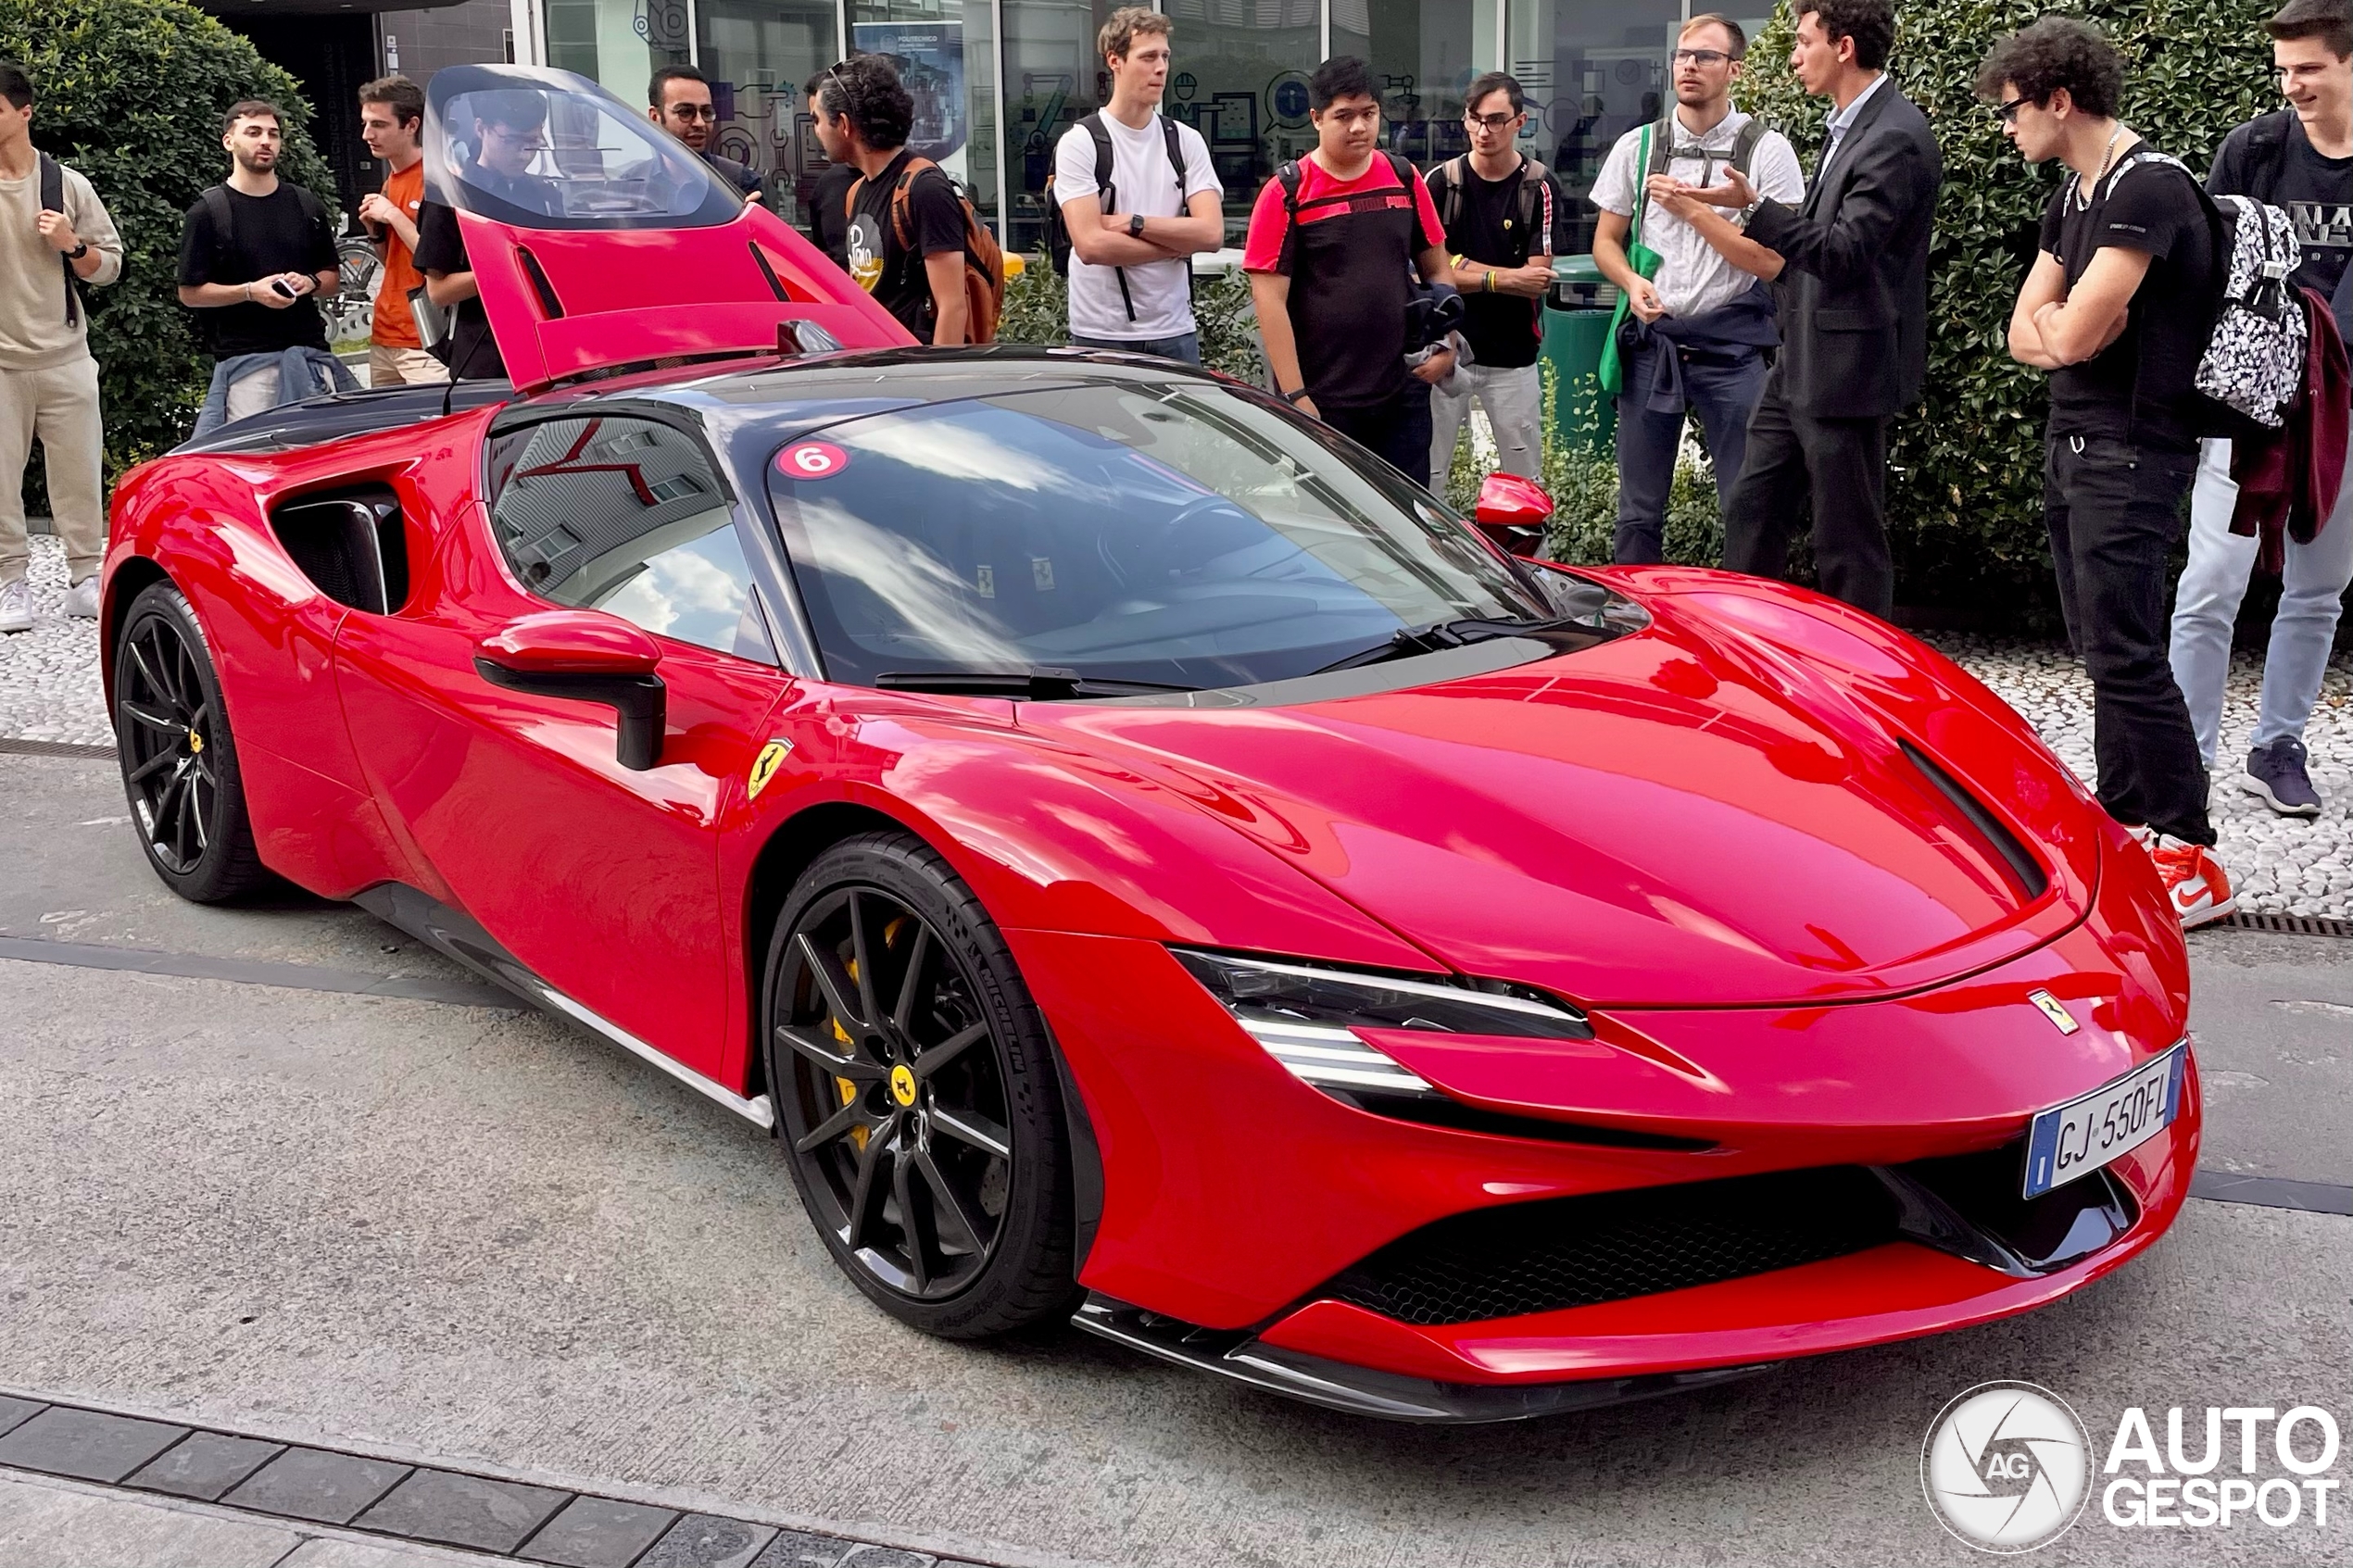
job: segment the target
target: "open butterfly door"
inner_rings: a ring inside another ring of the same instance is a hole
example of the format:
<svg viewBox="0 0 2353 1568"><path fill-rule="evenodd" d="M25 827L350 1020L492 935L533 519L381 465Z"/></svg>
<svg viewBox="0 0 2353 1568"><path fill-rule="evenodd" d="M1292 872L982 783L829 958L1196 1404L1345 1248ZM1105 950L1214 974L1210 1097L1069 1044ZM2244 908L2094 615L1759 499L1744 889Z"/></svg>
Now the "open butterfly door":
<svg viewBox="0 0 2353 1568"><path fill-rule="evenodd" d="M598 370L708 354L912 345L913 338L845 274L774 213L744 201L694 153L594 82L568 71L508 66L451 66L435 72L429 90L426 134L428 197L456 208L487 319L513 384L525 391Z"/></svg>

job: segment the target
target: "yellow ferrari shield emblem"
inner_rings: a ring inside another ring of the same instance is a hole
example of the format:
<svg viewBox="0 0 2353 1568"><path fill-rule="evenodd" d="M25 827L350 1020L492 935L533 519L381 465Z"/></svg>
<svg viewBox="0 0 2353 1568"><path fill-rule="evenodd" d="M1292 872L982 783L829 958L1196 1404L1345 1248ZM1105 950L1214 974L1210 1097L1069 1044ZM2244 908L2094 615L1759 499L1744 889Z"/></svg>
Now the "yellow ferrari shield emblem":
<svg viewBox="0 0 2353 1568"><path fill-rule="evenodd" d="M2071 1035L2079 1031L2080 1025L2068 1010L2046 990L2038 989L2030 993L2028 998L2053 1024L2063 1035Z"/></svg>
<svg viewBox="0 0 2353 1568"><path fill-rule="evenodd" d="M779 739L770 741L761 749L756 758L748 777L748 797L756 799L792 749L791 741Z"/></svg>
<svg viewBox="0 0 2353 1568"><path fill-rule="evenodd" d="M889 1074L888 1085L893 1098L902 1107L912 1106L916 1098L917 1082L910 1068L901 1063L894 1067Z"/></svg>

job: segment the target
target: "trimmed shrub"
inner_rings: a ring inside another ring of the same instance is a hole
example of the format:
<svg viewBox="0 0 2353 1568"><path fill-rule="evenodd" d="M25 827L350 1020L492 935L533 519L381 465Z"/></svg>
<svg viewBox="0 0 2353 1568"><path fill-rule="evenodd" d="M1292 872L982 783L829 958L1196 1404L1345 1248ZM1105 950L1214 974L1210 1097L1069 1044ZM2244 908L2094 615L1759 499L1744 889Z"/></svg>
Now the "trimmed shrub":
<svg viewBox="0 0 2353 1568"><path fill-rule="evenodd" d="M1897 421L1891 443L1888 505L1900 603L1971 609L1994 625L2053 626L2057 619L2041 502L2047 375L2009 359L2006 328L2016 292L2034 257L2040 215L2061 177L2057 164L2028 168L2002 134L1996 115L1971 94L1974 73L1995 40L2047 12L2082 17L2100 26L2128 59L2121 120L2201 174L2232 126L2279 106L2262 20L2277 7L2273 0L2135 0L2045 7L2014 0L1943 0L1902 5L1891 68L1897 84L1923 109L1941 144L1945 167L1931 258L1929 358L1925 403ZM1738 99L1790 135L1810 172L1821 142L1825 103L1806 98L1787 65L1794 28L1785 3L1752 46Z"/></svg>
<svg viewBox="0 0 2353 1568"><path fill-rule="evenodd" d="M230 161L220 144L220 118L234 102L253 96L272 99L287 112L281 175L309 186L334 210L334 186L307 131L309 113L291 75L263 60L252 44L193 6L174 0L0 0L0 56L23 65L37 92L31 134L36 144L88 177L124 238L125 271L116 282L94 293L89 341L99 365L108 478L182 440L201 403L212 363L198 339L192 313L176 301L177 267L185 213L204 189L223 180ZM35 510L45 510L45 498L28 468L28 493Z"/></svg>

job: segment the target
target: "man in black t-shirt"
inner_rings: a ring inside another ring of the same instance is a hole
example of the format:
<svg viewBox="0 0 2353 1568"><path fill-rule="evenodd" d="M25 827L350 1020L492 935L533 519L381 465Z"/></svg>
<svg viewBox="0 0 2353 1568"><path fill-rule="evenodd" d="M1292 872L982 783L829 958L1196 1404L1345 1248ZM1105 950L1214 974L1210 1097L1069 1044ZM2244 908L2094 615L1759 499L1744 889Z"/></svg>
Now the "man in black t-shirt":
<svg viewBox="0 0 2353 1568"><path fill-rule="evenodd" d="M837 266L847 270L848 198L850 190L860 177L858 169L848 161L849 148L840 130L828 124L820 96L826 74L821 70L803 86L814 133L827 161L818 174L807 200L806 236Z"/></svg>
<svg viewBox="0 0 2353 1568"><path fill-rule="evenodd" d="M280 112L269 102L249 99L232 107L224 120L223 145L233 161L226 183L211 189L186 213L178 276L179 302L199 312L199 329L217 363L196 433L325 388L357 384L328 352L324 325L312 296L338 287L339 268L333 220L317 195L279 179L275 169L283 145ZM304 383L281 388L282 374L289 364L303 366Z"/></svg>
<svg viewBox="0 0 2353 1568"><path fill-rule="evenodd" d="M529 169L545 147L546 99L539 93L518 88L471 94L464 107L472 111L473 157L454 176L472 192L491 199L491 216L499 216L496 203L543 216L554 216L561 203L554 182ZM414 264L424 279L429 302L451 313L447 359L454 379L502 379L508 373L483 306L457 213L446 204L429 198L421 208Z"/></svg>
<svg viewBox="0 0 2353 1568"><path fill-rule="evenodd" d="M815 99L827 144L840 144L862 177L849 193L845 253L849 273L922 342L948 347L966 343L969 309L964 286L966 227L963 203L949 177L927 160L918 161L905 144L913 123L913 101L887 59L861 55L826 70Z"/></svg>
<svg viewBox="0 0 2353 1568"><path fill-rule="evenodd" d="M2213 227L2194 178L2113 118L2122 83L2122 62L2099 31L2073 19L2046 17L1998 44L1978 74L1977 92L1998 107L2006 131L2030 163L2057 158L2070 170L2043 217L2039 255L2015 306L2007 334L2013 358L2052 372L2045 506L2065 624L2094 684L2097 798L2119 822L2150 831L2149 849L2185 928L2223 917L2235 904L2227 876L2208 851L2216 838L2207 815L2208 783L2186 707L2165 658L2163 604L2167 559L2196 461L2196 368L2211 329L2217 285Z"/></svg>
<svg viewBox="0 0 2353 1568"><path fill-rule="evenodd" d="M1567 244L1567 205L1552 172L1516 152L1515 143L1526 117L1522 84L1506 73L1490 72L1472 82L1464 114L1473 150L1429 170L1425 180L1444 227L1453 284L1465 298L1462 335L1471 353L1460 374L1432 393L1433 433L1430 463L1433 488L1443 492L1460 426L1476 396L1495 436L1501 470L1533 479L1541 470L1541 386L1537 363L1542 337L1542 299L1553 284L1552 257Z"/></svg>
<svg viewBox="0 0 2353 1568"><path fill-rule="evenodd" d="M2291 0L2269 21L2276 72L2292 107L2240 126L2223 142L2207 185L2216 195L2241 194L2284 208L2294 221L2301 262L2288 282L2330 300L2341 335L2353 339L2353 24L2345 0ZM2318 817L2323 803L2309 776L2303 736L2327 668L2345 594L2353 582L2353 484L2348 483L2309 542L2284 535L2281 596L2270 631L2258 717L2240 785L2283 815ZM2216 767L2233 627L2259 549L2259 539L2230 532L2237 499L2230 441L2204 441L2192 496L2188 559L2176 593L2170 656L2208 769Z"/></svg>

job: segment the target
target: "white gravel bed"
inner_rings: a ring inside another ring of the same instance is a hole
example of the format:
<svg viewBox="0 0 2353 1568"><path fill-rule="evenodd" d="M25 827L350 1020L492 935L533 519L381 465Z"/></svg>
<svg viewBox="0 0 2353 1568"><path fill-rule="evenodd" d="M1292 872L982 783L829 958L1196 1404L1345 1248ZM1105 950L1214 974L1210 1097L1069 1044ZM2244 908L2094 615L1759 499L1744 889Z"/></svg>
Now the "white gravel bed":
<svg viewBox="0 0 2353 1568"><path fill-rule="evenodd" d="M2348 832L2348 807L2353 807L2353 663L2341 655L2329 665L2321 697L2305 733L2309 773L2325 804L2317 819L2282 817L2240 786L2257 714L2261 673L2260 659L2240 652L2233 657L2208 810L2220 839L2216 850L2246 911L2353 919L2353 832ZM2065 647L1994 643L1980 638L1938 636L1936 643L2026 717L2057 755L2087 783L2095 778L2091 688L2079 661Z"/></svg>
<svg viewBox="0 0 2353 1568"><path fill-rule="evenodd" d="M31 540L30 577L34 586L35 624L31 631L0 635L0 737L111 746L112 730L106 717L99 669L99 640L95 620L67 618L61 606L67 584L62 543L50 534L34 534Z"/></svg>
<svg viewBox="0 0 2353 1568"><path fill-rule="evenodd" d="M2334 660L2306 736L2314 781L2327 803L2322 817L2310 820L2282 818L2237 786L2254 721L2260 665L2245 655L2233 659L2225 709L2221 753L2212 800L2220 855L2240 895L2243 909L2353 919L2353 830L2347 826L2353 786L2353 660ZM34 535L31 545L37 621L33 631L0 637L0 737L110 745L98 673L98 638L94 621L65 618L60 608L65 585L61 546L52 536ZM1939 636L1938 644L2027 717L2063 760L2088 781L2093 775L2090 687L2077 660L2061 647L1994 642L1968 636Z"/></svg>

